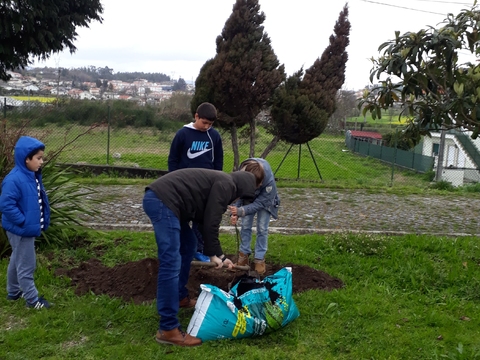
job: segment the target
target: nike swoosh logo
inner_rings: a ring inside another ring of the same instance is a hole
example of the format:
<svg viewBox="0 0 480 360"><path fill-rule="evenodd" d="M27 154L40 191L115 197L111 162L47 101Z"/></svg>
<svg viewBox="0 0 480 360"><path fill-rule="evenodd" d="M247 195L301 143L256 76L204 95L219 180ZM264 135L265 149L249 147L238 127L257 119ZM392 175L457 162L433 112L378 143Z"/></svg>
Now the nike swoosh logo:
<svg viewBox="0 0 480 360"><path fill-rule="evenodd" d="M193 159L200 156L209 151L213 149L208 149L202 150L198 152L192 154L189 148L187 152L187 156L189 159Z"/></svg>

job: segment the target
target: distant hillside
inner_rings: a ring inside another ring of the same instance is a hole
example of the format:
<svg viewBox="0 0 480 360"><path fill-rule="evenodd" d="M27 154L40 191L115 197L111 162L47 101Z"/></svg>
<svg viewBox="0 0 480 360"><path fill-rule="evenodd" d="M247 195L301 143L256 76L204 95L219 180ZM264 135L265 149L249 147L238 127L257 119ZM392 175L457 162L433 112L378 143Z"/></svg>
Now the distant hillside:
<svg viewBox="0 0 480 360"><path fill-rule="evenodd" d="M161 73L128 72L120 72L114 73L112 69L107 67L101 68L91 67L64 69L60 69L60 74L58 73L59 69L50 67L36 68L18 69L15 71L25 76L29 75L44 79L58 80L59 74L62 81L89 82L94 82L97 80L118 80L126 82L132 82L138 79L145 79L150 82L158 83L171 81L171 78L165 74Z"/></svg>

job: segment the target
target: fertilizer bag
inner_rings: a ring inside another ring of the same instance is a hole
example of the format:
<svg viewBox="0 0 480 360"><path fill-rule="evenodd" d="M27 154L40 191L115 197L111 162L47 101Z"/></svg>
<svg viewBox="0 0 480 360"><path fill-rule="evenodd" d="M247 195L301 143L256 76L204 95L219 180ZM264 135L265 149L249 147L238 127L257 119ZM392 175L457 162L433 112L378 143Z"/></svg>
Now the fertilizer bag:
<svg viewBox="0 0 480 360"><path fill-rule="evenodd" d="M230 338L236 339L262 335L276 330L285 326L300 315L292 296L292 277L291 268L285 267L274 274L266 277L261 281L251 277L242 278L228 293L215 286L206 284L201 284L201 292L196 304L194 313L187 328L188 333L205 341Z"/></svg>

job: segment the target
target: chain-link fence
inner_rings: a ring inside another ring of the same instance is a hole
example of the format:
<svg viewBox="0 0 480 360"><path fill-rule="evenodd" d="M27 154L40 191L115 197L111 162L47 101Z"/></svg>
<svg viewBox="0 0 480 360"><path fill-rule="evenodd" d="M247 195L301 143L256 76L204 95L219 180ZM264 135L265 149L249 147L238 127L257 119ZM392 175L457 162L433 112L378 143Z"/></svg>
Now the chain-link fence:
<svg viewBox="0 0 480 360"><path fill-rule="evenodd" d="M20 101L2 97L3 132L17 132L39 138L46 144L47 152L59 152L58 161L62 163L76 164L106 165L112 168L125 167L166 170L170 145L176 131L192 118L188 112L149 106L141 106L125 101L110 102L84 101L60 103L56 102ZM369 187L407 185L424 187L432 181L435 155L422 152L422 148L431 144L422 144L412 152L378 145L346 136L342 133L332 134L325 133L306 144L296 145L280 142L266 156L277 178L285 180L317 182L333 187ZM255 155L260 156L274 138L258 122L255 137ZM224 149L224 171L230 171L235 167L230 132L219 130L222 136ZM250 155L250 129L246 127L238 130L238 147L241 162ZM478 169L472 167L458 175L461 179L478 177ZM446 164L445 170L453 169Z"/></svg>
<svg viewBox="0 0 480 360"><path fill-rule="evenodd" d="M411 151L407 151L393 147L387 147L380 144L376 144L370 141L366 141L363 139L356 138L348 133L346 134L346 145L348 148L356 153L366 156L370 156L381 161L388 163L418 172L425 173L433 169L434 163L434 157L423 155L414 149Z"/></svg>

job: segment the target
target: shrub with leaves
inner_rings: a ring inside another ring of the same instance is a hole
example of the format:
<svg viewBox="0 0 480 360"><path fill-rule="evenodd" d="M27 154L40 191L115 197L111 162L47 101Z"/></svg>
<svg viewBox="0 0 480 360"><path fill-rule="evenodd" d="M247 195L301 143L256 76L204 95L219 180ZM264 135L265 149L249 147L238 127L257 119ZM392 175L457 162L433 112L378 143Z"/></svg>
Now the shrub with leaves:
<svg viewBox="0 0 480 360"><path fill-rule="evenodd" d="M14 165L14 157L13 153L14 147L19 138L25 130L25 127L20 127L12 129L7 130L6 119L2 123L2 128L0 132L0 184L4 178L13 167ZM0 225L0 258L9 250L10 246L4 230Z"/></svg>
<svg viewBox="0 0 480 360"><path fill-rule="evenodd" d="M57 166L54 161L50 161L42 168L43 182L48 195L51 209L50 222L50 227L37 239L43 244L58 247L65 247L75 238L78 233L83 231L84 228L79 220L78 214L94 215L96 211L93 206L97 200L93 200L88 196L95 192L95 190L84 186L75 181L76 174L71 168L61 168Z"/></svg>

